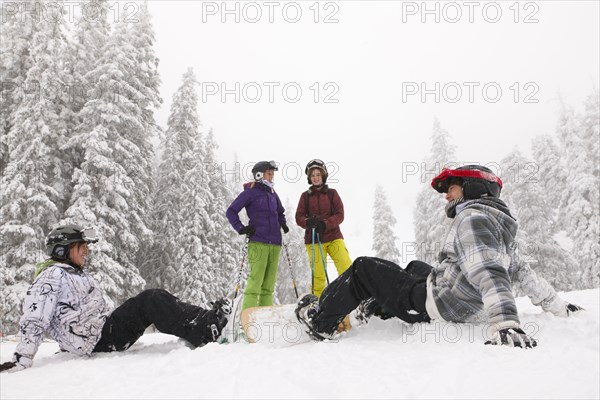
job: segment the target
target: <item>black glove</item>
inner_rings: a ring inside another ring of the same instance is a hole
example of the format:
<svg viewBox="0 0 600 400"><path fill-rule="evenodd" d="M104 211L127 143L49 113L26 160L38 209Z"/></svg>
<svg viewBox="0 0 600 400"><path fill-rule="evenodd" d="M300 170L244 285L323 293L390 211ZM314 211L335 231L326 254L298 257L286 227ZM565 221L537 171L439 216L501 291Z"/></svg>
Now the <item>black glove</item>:
<svg viewBox="0 0 600 400"><path fill-rule="evenodd" d="M314 228L316 229L319 219L315 216L310 216L306 221L308 230L312 230Z"/></svg>
<svg viewBox="0 0 600 400"><path fill-rule="evenodd" d="M289 232L289 228L286 224L282 224L284 225L281 225L281 227L283 230L284 234L287 234Z"/></svg>
<svg viewBox="0 0 600 400"><path fill-rule="evenodd" d="M324 221L323 220L319 220L317 223L316 227L315 229L316 233L320 234L324 233L326 229L326 225Z"/></svg>
<svg viewBox="0 0 600 400"><path fill-rule="evenodd" d="M514 347L527 348L532 348L537 346L536 340L527 335L522 329L518 328L505 328L499 330L494 336L491 340L485 342L486 345L506 345ZM524 342L525 346L522 346Z"/></svg>
<svg viewBox="0 0 600 400"><path fill-rule="evenodd" d="M17 364L14 362L6 362L1 364L0 365L0 372L8 371L9 370L15 367L16 367Z"/></svg>
<svg viewBox="0 0 600 400"><path fill-rule="evenodd" d="M251 225L247 225L249 226L244 226L240 229L239 234L242 235L246 235L251 236L255 234L256 233L256 229Z"/></svg>
<svg viewBox="0 0 600 400"><path fill-rule="evenodd" d="M572 313L579 311L584 310L584 308L575 304L567 303L566 307L567 309L567 314L569 315Z"/></svg>

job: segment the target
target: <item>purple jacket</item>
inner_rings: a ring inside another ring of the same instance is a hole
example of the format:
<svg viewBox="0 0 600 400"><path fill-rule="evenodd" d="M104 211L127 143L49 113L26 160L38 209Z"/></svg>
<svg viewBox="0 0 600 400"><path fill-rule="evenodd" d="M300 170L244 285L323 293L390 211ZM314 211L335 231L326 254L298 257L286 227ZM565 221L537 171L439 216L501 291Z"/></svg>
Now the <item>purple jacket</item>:
<svg viewBox="0 0 600 400"><path fill-rule="evenodd" d="M252 182L244 184L244 189L240 195L235 199L227 210L226 215L228 220L234 229L238 232L242 229L243 225L238 215L242 208L246 208L246 212L249 218L249 225L251 225L256 229L256 233L250 237L250 240L263 243L281 245L282 240L280 227L286 223L283 206L277 194L272 189L260 182Z"/></svg>

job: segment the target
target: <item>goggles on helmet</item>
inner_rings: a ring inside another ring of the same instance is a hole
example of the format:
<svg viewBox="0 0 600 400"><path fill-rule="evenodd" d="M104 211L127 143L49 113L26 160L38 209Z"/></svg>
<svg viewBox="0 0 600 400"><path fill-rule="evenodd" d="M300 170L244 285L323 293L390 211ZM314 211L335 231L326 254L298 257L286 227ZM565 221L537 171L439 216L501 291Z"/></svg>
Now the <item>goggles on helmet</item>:
<svg viewBox="0 0 600 400"><path fill-rule="evenodd" d="M452 169L444 168L439 175L432 179L431 186L440 193L444 193L448 191L448 179L453 177L465 179L481 179L490 182L497 183L501 190L502 186L502 182L501 179L492 173L475 169Z"/></svg>
<svg viewBox="0 0 600 400"><path fill-rule="evenodd" d="M92 227L88 227L79 232L63 234L64 238L68 240L79 240L90 243L96 243L98 240L95 229Z"/></svg>
<svg viewBox="0 0 600 400"><path fill-rule="evenodd" d="M308 174L309 170L313 168L318 168L322 169L326 171L325 163L322 160L318 159L314 159L310 161L309 161L305 169L305 173Z"/></svg>

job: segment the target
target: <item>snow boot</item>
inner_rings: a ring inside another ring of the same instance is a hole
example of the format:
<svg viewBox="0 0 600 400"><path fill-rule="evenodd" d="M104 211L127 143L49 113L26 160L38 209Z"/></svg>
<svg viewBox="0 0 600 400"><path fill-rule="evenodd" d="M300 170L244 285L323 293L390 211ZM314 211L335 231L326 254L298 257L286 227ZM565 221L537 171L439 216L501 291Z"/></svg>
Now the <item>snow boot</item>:
<svg viewBox="0 0 600 400"><path fill-rule="evenodd" d="M305 328L306 333L315 341L321 341L330 339L334 336L323 333L318 332L312 324L312 319L317 315L319 301L316 295L311 294L307 294L300 299L295 310L295 313L298 320Z"/></svg>
<svg viewBox="0 0 600 400"><path fill-rule="evenodd" d="M231 300L224 298L211 303L212 306L211 311L213 311L216 318L216 324L212 324L210 328L213 336L213 341L217 341L221 334L223 329L226 325L228 321L228 317L232 314L232 304Z"/></svg>

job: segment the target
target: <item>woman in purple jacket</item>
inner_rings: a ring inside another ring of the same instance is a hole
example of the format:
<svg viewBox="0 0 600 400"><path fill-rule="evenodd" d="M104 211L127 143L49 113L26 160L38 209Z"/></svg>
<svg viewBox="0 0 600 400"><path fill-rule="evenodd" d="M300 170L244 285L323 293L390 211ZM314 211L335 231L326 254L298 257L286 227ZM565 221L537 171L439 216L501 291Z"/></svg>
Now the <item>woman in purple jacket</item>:
<svg viewBox="0 0 600 400"><path fill-rule="evenodd" d="M254 181L244 184L244 190L232 203L228 209L226 215L233 228L241 235L249 236L248 251L248 256L250 267L250 274L247 281L243 303L243 309L258 306L269 306L273 304L273 294L277 275L277 271L282 240L280 229L286 234L289 230L286 224L284 209L280 200L273 188L274 171L278 171L274 161L262 161L255 164L252 170ZM244 207L249 218L248 226L244 226L240 220L239 213Z"/></svg>

